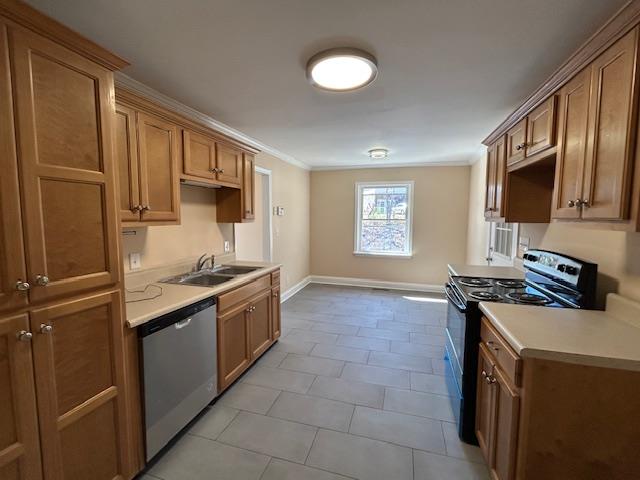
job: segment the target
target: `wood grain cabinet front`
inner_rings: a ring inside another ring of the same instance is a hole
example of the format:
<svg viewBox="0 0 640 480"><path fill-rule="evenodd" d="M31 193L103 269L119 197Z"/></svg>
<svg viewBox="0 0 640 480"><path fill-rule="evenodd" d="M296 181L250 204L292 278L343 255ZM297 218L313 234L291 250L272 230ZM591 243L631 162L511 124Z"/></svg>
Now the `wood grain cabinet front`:
<svg viewBox="0 0 640 480"><path fill-rule="evenodd" d="M281 335L281 300L280 295L281 289L279 285L273 287L271 291L272 303L272 314L271 335L272 341L277 340Z"/></svg>
<svg viewBox="0 0 640 480"><path fill-rule="evenodd" d="M36 480L42 478L40 451L40 444L35 396L35 386L33 372L31 343L33 335L31 331L27 314L0 318L0 478L10 480Z"/></svg>
<svg viewBox="0 0 640 480"><path fill-rule="evenodd" d="M272 311L271 290L266 290L258 296L253 298L249 306L249 330L252 359L256 359L270 347L272 340Z"/></svg>
<svg viewBox="0 0 640 480"><path fill-rule="evenodd" d="M26 232L25 241L31 301L38 301L114 284L118 282L121 260L118 255L118 230L110 227L117 224L115 169L112 138L113 114L113 74L105 68L43 37L17 27L10 29L14 107L18 112L16 125L20 166L23 224Z"/></svg>
<svg viewBox="0 0 640 480"><path fill-rule="evenodd" d="M502 219L505 215L505 197L506 165L506 138L503 136L490 146L487 152L487 170L485 200L485 219L489 220L496 219Z"/></svg>
<svg viewBox="0 0 640 480"><path fill-rule="evenodd" d="M218 371L219 391L221 391L231 384L235 379L241 375L251 362L251 350L249 342L249 303L243 302L237 306L223 313L218 315Z"/></svg>

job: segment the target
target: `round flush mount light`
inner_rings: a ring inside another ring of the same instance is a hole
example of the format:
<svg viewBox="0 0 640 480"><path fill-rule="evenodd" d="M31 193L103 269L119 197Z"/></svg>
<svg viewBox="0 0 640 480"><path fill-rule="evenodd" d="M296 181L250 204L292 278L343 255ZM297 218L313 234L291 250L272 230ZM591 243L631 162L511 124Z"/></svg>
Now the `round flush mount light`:
<svg viewBox="0 0 640 480"><path fill-rule="evenodd" d="M368 151L369 157L372 159L382 159L387 157L389 152L387 149L381 148L376 148Z"/></svg>
<svg viewBox="0 0 640 480"><path fill-rule="evenodd" d="M377 75L377 61L372 55L362 50L351 48L336 48L319 52L308 61L306 69L307 77L312 84L319 88L332 91L352 91L363 87L373 82Z"/></svg>

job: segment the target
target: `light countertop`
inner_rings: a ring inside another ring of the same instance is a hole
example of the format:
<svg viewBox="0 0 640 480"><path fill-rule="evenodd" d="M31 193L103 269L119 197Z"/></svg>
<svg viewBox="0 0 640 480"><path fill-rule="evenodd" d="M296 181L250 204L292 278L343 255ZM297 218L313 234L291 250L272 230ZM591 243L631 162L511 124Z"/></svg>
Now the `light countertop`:
<svg viewBox="0 0 640 480"><path fill-rule="evenodd" d="M225 283L211 287L205 287L151 282L146 285L140 285L133 288L128 288L126 292L126 309L127 325L131 328L137 327L152 319L210 297L219 295L227 291L249 282L279 268L280 264L260 262L240 261L225 262L225 265L250 266L261 267L257 270L247 274L239 275ZM162 294L153 299L160 291L159 286L162 290ZM172 274L169 274L159 278L164 278Z"/></svg>
<svg viewBox="0 0 640 480"><path fill-rule="evenodd" d="M495 302L482 302L479 307L503 337L522 358L539 358L595 366L640 371L640 304L614 294L607 296L607 311L601 311L506 304Z"/></svg>
<svg viewBox="0 0 640 480"><path fill-rule="evenodd" d="M513 267L502 267L498 266L476 265L449 264L448 267L449 273L454 276L459 276L481 278L521 279L524 279L524 271L518 269Z"/></svg>

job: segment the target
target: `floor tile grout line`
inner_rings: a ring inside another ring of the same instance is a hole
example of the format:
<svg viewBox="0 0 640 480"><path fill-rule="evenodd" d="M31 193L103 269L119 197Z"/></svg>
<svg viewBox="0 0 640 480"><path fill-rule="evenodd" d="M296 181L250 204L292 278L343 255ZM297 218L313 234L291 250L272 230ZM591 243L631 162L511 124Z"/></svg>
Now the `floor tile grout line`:
<svg viewBox="0 0 640 480"><path fill-rule="evenodd" d="M314 445L319 431L319 427L317 427L315 432L314 437L306 456L305 455L305 459L303 463L305 465L307 465L307 462Z"/></svg>
<svg viewBox="0 0 640 480"><path fill-rule="evenodd" d="M258 480L261 480L264 476L265 473L268 469L272 462L273 458L273 457L270 456L268 461L265 467L258 478Z"/></svg>

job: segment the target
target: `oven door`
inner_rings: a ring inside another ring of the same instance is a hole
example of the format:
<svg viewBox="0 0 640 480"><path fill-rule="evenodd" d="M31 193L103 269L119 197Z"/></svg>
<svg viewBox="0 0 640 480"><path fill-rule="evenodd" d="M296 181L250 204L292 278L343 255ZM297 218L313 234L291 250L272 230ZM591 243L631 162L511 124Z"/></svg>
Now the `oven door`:
<svg viewBox="0 0 640 480"><path fill-rule="evenodd" d="M446 329L447 336L446 341L447 356L452 370L453 377L457 386L459 396L462 391L462 382L465 350L465 335L467 306L454 286L446 283L445 290L448 302L447 308Z"/></svg>

